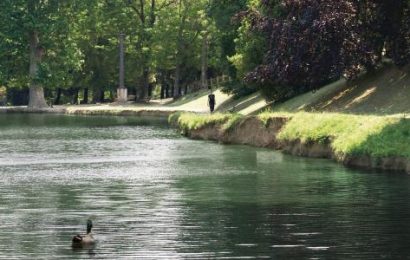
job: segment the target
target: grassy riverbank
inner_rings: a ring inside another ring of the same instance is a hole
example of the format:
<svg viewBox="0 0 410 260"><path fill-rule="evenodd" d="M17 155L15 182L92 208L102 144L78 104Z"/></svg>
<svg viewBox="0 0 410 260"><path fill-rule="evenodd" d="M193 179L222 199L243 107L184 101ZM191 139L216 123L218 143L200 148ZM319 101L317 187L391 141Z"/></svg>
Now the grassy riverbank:
<svg viewBox="0 0 410 260"><path fill-rule="evenodd" d="M315 142L320 143L329 143L336 154L340 155L382 157L389 157L394 156L410 158L410 120L394 117L353 115L330 113L296 113L291 116L290 121L283 127L278 136L279 140L290 141L299 140L303 143ZM272 114L273 118L276 115Z"/></svg>
<svg viewBox="0 0 410 260"><path fill-rule="evenodd" d="M221 124L223 130L228 130L235 126L239 122L245 117L240 114L216 113L203 115L205 114L185 113L181 112L172 114L169 118L169 124L177 126L183 130L187 131L200 129L201 127Z"/></svg>
<svg viewBox="0 0 410 260"><path fill-rule="evenodd" d="M262 143L263 146L287 150L296 150L289 147L290 143L294 146L303 146L305 150L316 149L320 146L323 151L319 153L315 152L313 157L331 157L343 162L347 158L368 158L373 163L379 159L391 158L400 159L400 163L410 161L410 119L391 116L371 116L331 113L275 113L261 113L252 120L257 119L259 125L245 126L245 122L251 118L233 114L200 115L189 113L180 113L172 115L169 119L188 135L193 132L199 132L204 128L208 133L215 129L211 139L218 139L218 141L231 140L230 133L236 128L246 128L247 133L242 131L241 136L247 135L258 140L258 136L252 137L256 131L260 134L260 128L266 128L267 134L276 135L271 139L272 144L268 143ZM269 131L269 127L279 122L280 125L273 126L277 131ZM310 152L302 152L298 155L310 154ZM260 145L260 141L254 141ZM275 120L285 118L286 120Z"/></svg>
<svg viewBox="0 0 410 260"><path fill-rule="evenodd" d="M386 67L376 73L365 75L352 82L341 80L325 86L317 91L303 94L279 104L265 102L259 92L237 99L216 89L214 93L217 101L216 112L210 116L207 104L208 89L189 94L176 100L156 100L146 103L106 104L63 106L33 111L25 107L0 107L0 113L22 113L35 112L86 115L151 116L169 118L171 123L179 127L187 135L195 138L215 140L221 142L246 144L280 149L296 155L316 157L333 158L346 164L363 165L369 168L404 169L410 172L410 116L409 90L410 78L408 68L400 69L393 67ZM269 109L268 112L259 113L263 109Z"/></svg>

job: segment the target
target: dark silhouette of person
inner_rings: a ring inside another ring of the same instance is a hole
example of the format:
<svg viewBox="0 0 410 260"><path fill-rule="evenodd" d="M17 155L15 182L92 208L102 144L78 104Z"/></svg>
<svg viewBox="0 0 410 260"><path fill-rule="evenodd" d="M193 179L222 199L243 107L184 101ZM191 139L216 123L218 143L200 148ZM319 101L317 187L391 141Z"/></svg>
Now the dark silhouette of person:
<svg viewBox="0 0 410 260"><path fill-rule="evenodd" d="M210 109L211 114L212 113L214 112L215 104L216 103L215 100L215 95L212 93L208 95L208 105Z"/></svg>

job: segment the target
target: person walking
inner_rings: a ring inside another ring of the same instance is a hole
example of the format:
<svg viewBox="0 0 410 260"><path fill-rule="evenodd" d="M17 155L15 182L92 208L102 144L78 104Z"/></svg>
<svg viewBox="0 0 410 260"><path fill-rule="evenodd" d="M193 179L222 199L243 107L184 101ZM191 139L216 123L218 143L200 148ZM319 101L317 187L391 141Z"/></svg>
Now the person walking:
<svg viewBox="0 0 410 260"><path fill-rule="evenodd" d="M214 111L216 101L215 100L215 95L211 92L208 96L208 105L210 109L210 112L213 113Z"/></svg>

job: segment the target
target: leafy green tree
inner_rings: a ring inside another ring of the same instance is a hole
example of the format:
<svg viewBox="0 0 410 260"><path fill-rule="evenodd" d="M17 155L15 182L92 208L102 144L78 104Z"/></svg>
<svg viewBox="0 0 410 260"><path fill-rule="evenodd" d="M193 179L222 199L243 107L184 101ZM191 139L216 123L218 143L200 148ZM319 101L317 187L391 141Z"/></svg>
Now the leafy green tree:
<svg viewBox="0 0 410 260"><path fill-rule="evenodd" d="M29 86L29 108L39 108L47 106L44 94L44 87L53 87L58 84L67 85L71 79L69 71L78 70L81 64L81 55L78 51L73 35L75 31L76 11L82 3L75 1L65 1L51 0L47 1L35 0L5 0L0 2L0 31L3 39L0 43L2 82L9 87L22 85Z"/></svg>
<svg viewBox="0 0 410 260"><path fill-rule="evenodd" d="M85 9L83 18L80 22L81 29L84 33L79 40L79 47L84 56L84 63L80 72L76 74L76 83L80 87L84 88L84 98L83 102L88 102L88 90L91 89L93 94L92 97L94 103L99 103L104 101L104 92L107 90L112 91L117 87L118 69L118 38L120 33L130 34L132 30L124 30L127 26L125 18L131 13L125 13L124 6L121 1L96 1L94 5L90 5Z"/></svg>
<svg viewBox="0 0 410 260"><path fill-rule="evenodd" d="M262 32L253 29L254 16L258 15L263 16L265 9L261 6L260 1L251 0L246 2L246 10L243 10L242 6L236 14L232 18L232 23L236 24L236 37L233 42L234 44L234 52L229 55L228 60L235 69L230 75L235 79L231 84L224 86L224 90L239 96L248 94L256 91L258 89L252 84L247 84L244 80L245 76L263 62L264 56L267 50L268 40Z"/></svg>
<svg viewBox="0 0 410 260"><path fill-rule="evenodd" d="M208 18L205 12L208 2L205 0L196 1L180 0L170 2L167 9L158 10L156 28L153 33L153 38L152 51L154 58L153 64L157 71L161 71L161 77L168 74L168 79L163 79L163 81L173 81L173 85L172 96L177 97L180 95L183 84L196 78L201 70L201 60L203 41L205 35L209 35L209 25Z"/></svg>
<svg viewBox="0 0 410 260"><path fill-rule="evenodd" d="M242 41L243 30L238 31L239 27L243 26L241 22L235 19L236 15L250 7L247 0L219 0L217 1L211 1L208 10L209 17L214 21L216 29L213 40L215 48L219 48L219 51L215 53L214 57L215 61L215 65L218 64L218 69L224 73L236 78L236 67L229 61L229 57L243 53L237 43L238 41Z"/></svg>

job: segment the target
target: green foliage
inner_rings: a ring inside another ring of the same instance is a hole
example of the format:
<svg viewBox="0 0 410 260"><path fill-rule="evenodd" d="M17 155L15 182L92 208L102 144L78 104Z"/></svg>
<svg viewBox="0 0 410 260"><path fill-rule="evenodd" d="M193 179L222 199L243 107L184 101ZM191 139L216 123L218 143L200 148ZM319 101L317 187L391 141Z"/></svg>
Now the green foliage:
<svg viewBox="0 0 410 260"><path fill-rule="evenodd" d="M229 61L235 69L235 79L234 84L231 84L224 86L224 90L238 96L242 96L257 91L256 87L245 83L243 81L247 73L255 69L258 65L262 64L264 56L267 50L267 41L262 33L252 29L253 20L246 16L240 16L239 13L236 19L239 24L236 37L234 40L235 46L235 52L228 56ZM259 1L249 1L247 6L248 12L253 12L260 13L262 10Z"/></svg>
<svg viewBox="0 0 410 260"><path fill-rule="evenodd" d="M0 2L0 29L3 40L0 43L0 64L1 76L0 81L9 87L26 85L27 86L30 80L27 76L29 59L28 54L28 33L35 31L39 33L40 47L44 49L45 53L36 78L36 81L49 88L57 86L65 86L71 84L72 77L70 72L76 71L80 69L82 62L82 56L77 45L77 39L78 31L74 22L79 18L77 12L81 5L78 1L62 2L64 1L40 1L36 0L26 1L17 1L5 0Z"/></svg>
<svg viewBox="0 0 410 260"><path fill-rule="evenodd" d="M126 34L126 86L135 86L141 92L147 83L155 83L157 71L164 71L169 80L178 63L182 66L181 81L191 81L196 79L200 68L202 39L206 33L212 43L217 33L214 23L207 11L209 1L163 0L124 1L120 0L102 1L93 0L85 1L76 0L67 2L54 0L50 1L33 0L28 2L21 0L14 1L6 0L0 2L0 36L4 39L0 43L0 82L9 88L27 86L31 80L28 76L29 53L27 37L28 33L34 30L39 33L40 46L46 51L34 81L48 89L60 88L90 88L95 91L112 90L118 86L118 36L120 32ZM209 66L221 66L216 56L220 47L212 45L210 53Z"/></svg>
<svg viewBox="0 0 410 260"><path fill-rule="evenodd" d="M229 56L229 61L234 65L237 71L237 76L239 79L243 79L247 73L257 67L262 62L266 49L266 39L260 33L252 31L250 27L250 20L244 19L241 25L238 30L239 34L237 39L235 39L236 49L236 54L230 57Z"/></svg>
<svg viewBox="0 0 410 260"><path fill-rule="evenodd" d="M235 80L222 86L225 91L241 96L259 90L268 98L273 98L277 101L320 86L343 76L355 75L361 70L374 68L384 55L402 66L409 61L409 29L408 18L410 14L408 1L340 1L334 1L329 5L327 1L237 0L111 0L107 1L91 0L73 0L69 1L51 0L1 0L0 5L0 84L10 88L23 89L29 86L44 87L48 95L62 91L71 92L85 88L90 89L90 96L97 97L105 91L113 91L118 85L118 35L124 32L126 49L125 80L130 93L146 99L149 87L158 86L157 96L163 85L169 90L174 85L174 94L197 81L206 69L208 79L223 74L228 74ZM30 53L33 49L44 51L35 62L38 68L29 75ZM38 35L39 42L35 48L30 48L30 35Z"/></svg>
<svg viewBox="0 0 410 260"><path fill-rule="evenodd" d="M208 13L215 23L217 30L216 34L214 36L214 45L219 46L220 50L214 55L214 59L218 62L219 66L225 74L228 74L232 77L236 77L236 70L229 61L229 57L233 56L236 52L235 45L235 39L237 39L239 34L238 29L241 23L236 23L232 21L234 16L238 13L246 9L247 5L247 0L220 0L216 1L211 1Z"/></svg>

